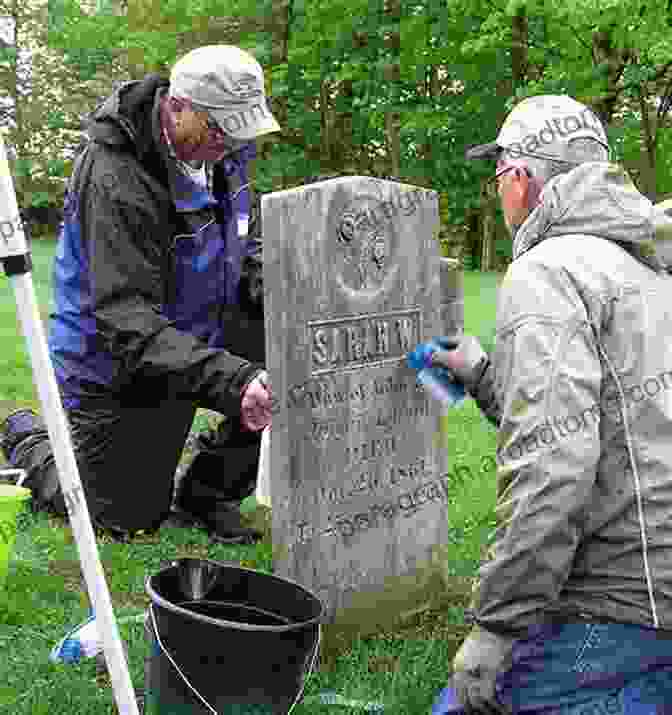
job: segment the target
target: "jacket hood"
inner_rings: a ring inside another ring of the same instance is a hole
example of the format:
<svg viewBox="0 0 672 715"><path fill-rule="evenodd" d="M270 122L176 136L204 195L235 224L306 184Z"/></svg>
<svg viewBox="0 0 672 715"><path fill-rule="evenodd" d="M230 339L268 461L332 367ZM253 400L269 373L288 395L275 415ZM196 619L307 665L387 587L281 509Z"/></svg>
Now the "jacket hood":
<svg viewBox="0 0 672 715"><path fill-rule="evenodd" d="M157 119L158 106L156 100L157 91L169 87L169 81L155 74L151 74L140 80L127 82L120 86L88 116L87 132L91 139L112 146L134 150L139 159L154 147L154 124Z"/></svg>
<svg viewBox="0 0 672 715"><path fill-rule="evenodd" d="M602 238L618 243L635 258L657 271L667 270L668 265L672 266L672 218L666 214L664 204L657 208L637 190L624 168L616 164L588 162L549 181L542 191L541 202L520 228L514 240L513 255L515 259L545 239L556 236L585 234Z"/></svg>

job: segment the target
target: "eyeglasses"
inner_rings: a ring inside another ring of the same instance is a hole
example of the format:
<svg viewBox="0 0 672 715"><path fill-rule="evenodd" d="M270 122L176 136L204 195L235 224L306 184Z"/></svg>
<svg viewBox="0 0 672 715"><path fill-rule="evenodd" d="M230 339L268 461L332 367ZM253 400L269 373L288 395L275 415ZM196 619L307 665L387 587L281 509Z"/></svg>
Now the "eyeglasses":
<svg viewBox="0 0 672 715"><path fill-rule="evenodd" d="M211 133L217 136L223 137L225 134L216 120L215 120L208 114L206 114L206 121L208 129Z"/></svg>
<svg viewBox="0 0 672 715"><path fill-rule="evenodd" d="M488 185L494 182L498 182L499 178L504 174L511 170L518 169L524 170L528 177L531 177L531 173L526 167L522 167L515 165L507 165L499 170L492 176L484 182Z"/></svg>
<svg viewBox="0 0 672 715"><path fill-rule="evenodd" d="M213 137L220 142L226 145L229 150L233 152L237 151L249 144L251 140L247 139L243 140L230 137L213 118L206 113L205 115L206 119L207 127Z"/></svg>

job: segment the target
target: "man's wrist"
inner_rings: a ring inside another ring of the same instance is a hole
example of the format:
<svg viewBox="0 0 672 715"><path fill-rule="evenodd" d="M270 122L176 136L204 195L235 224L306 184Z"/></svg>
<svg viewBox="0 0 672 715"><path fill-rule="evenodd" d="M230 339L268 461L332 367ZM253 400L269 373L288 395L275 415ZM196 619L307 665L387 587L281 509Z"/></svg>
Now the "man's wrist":
<svg viewBox="0 0 672 715"><path fill-rule="evenodd" d="M474 625L474 629L478 629L481 631L485 631L491 634L502 638L515 639L524 638L527 634L529 629L525 627L522 628L504 624L498 624L494 625L489 623L482 622L478 617L474 616L472 622Z"/></svg>
<svg viewBox="0 0 672 715"><path fill-rule="evenodd" d="M258 363L250 363L250 366L246 369L248 370L242 383L240 388L240 392L241 398L248 386L263 373L266 372L264 366Z"/></svg>
<svg viewBox="0 0 672 715"><path fill-rule="evenodd" d="M469 374L463 382L465 388L472 396L477 390L480 382L490 363L489 356L488 358L487 354L482 356L476 364L472 368Z"/></svg>

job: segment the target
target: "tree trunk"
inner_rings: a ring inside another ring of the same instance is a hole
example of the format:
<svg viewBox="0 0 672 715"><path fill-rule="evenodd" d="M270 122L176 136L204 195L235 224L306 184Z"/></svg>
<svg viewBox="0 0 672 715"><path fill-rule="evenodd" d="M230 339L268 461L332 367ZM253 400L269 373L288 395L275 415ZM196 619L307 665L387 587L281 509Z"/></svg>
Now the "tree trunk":
<svg viewBox="0 0 672 715"><path fill-rule="evenodd" d="M333 165L333 157L332 148L333 144L332 137L332 123L330 93L330 83L326 78L322 78L320 84L320 126L321 130L320 137L321 148L320 163L330 167Z"/></svg>
<svg viewBox="0 0 672 715"><path fill-rule="evenodd" d="M620 91L619 82L630 56L630 52L626 49L622 49L614 45L613 34L614 28L610 26L594 31L592 38L592 45L593 61L596 67L603 65L606 69L605 75L606 86L603 94L591 102L592 107L601 120L605 127L610 124L618 102Z"/></svg>
<svg viewBox="0 0 672 715"><path fill-rule="evenodd" d="M511 28L512 33L511 50L512 69L510 86L508 88L508 94L513 95L516 89L523 85L526 81L528 68L528 18L525 5L520 5L513 16ZM498 198L493 186L484 183L482 187L481 216L481 271L489 271L495 269L496 256L495 245L497 237L497 204Z"/></svg>
<svg viewBox="0 0 672 715"><path fill-rule="evenodd" d="M400 138L400 113L390 111L386 113L385 121L386 131L386 140L388 152L390 169L390 174L395 177L401 177L401 161Z"/></svg>
<svg viewBox="0 0 672 715"><path fill-rule="evenodd" d="M470 263L477 259L480 261L481 234L480 225L482 218L482 209L467 208L465 219L465 230L464 241L462 247L462 259L468 259Z"/></svg>
<svg viewBox="0 0 672 715"><path fill-rule="evenodd" d="M393 102L397 101L399 83L401 78L400 59L400 31L399 24L401 17L401 0L384 0L384 14L387 23L394 22L396 26L394 31L387 34L385 38L385 45L394 51L394 59L386 69L386 80L391 86L390 96ZM401 157L400 134L401 114L390 107L386 113L385 119L386 141L389 160L390 174L395 177L401 177Z"/></svg>
<svg viewBox="0 0 672 715"><path fill-rule="evenodd" d="M272 94L272 87L273 73L278 66L287 65L290 34L290 26L292 7L292 0L272 0L273 9L272 16L272 37L271 64L269 75ZM278 97L277 102L274 107L274 113L280 124L285 126L288 114L287 103L287 95Z"/></svg>
<svg viewBox="0 0 672 715"><path fill-rule="evenodd" d="M20 34L19 4L17 0L14 0L12 9L13 31L12 43L13 47L16 51L15 61L13 71L11 93L14 105L14 117L16 125L17 139L18 140L23 125L21 116L22 112L22 106L21 95L19 91L19 68L20 62L19 58L20 44L19 34Z"/></svg>
<svg viewBox="0 0 672 715"><path fill-rule="evenodd" d="M353 86L353 80L345 79L339 85L337 91L340 100L341 110L335 112L333 128L331 139L330 154L332 162L330 168L338 172L348 173L357 172L357 163L353 143L353 121L352 103L354 95Z"/></svg>
<svg viewBox="0 0 672 715"><path fill-rule="evenodd" d="M269 26L265 27L271 38L271 62L266 74L269 87L269 93L273 95L273 83L274 75L281 66L287 67L291 20L293 8L293 0L272 0L272 9ZM287 95L277 95L273 103L272 112L285 132L287 124L288 111L287 102ZM279 140L279 135L274 135L261 141L259 155L264 159L269 158L274 145ZM287 186L287 177L283 168L281 172L275 176L275 188L279 190ZM252 167L252 177L254 181L254 167Z"/></svg>
<svg viewBox="0 0 672 715"><path fill-rule="evenodd" d="M640 189L654 204L657 200L656 169L657 126L652 126L655 120L651 120L649 109L644 94L640 88L639 97L639 102L641 117L642 136L645 150L641 170L641 184Z"/></svg>
<svg viewBox="0 0 672 715"><path fill-rule="evenodd" d="M497 236L497 197L493 195L493 191L490 185L485 185L482 193L481 210L481 226L482 230L481 251L481 271L488 271L493 270L496 256L495 247L495 243Z"/></svg>
<svg viewBox="0 0 672 715"><path fill-rule="evenodd" d="M22 24L20 14L20 8L18 0L13 0L11 7L11 19L13 23L13 30L11 44L16 53L14 62L12 63L11 76L9 81L10 87L10 94L13 106L13 118L15 126L9 135L17 159L26 159L29 155L26 144L28 138L24 121L24 97L21 92L21 84L20 73L22 68L19 53L22 48ZM31 181L29 176L13 174L17 197L21 197L30 187Z"/></svg>
<svg viewBox="0 0 672 715"><path fill-rule="evenodd" d="M513 92L523 84L527 76L528 62L528 19L525 6L521 5L517 10L512 19L512 38L511 47Z"/></svg>

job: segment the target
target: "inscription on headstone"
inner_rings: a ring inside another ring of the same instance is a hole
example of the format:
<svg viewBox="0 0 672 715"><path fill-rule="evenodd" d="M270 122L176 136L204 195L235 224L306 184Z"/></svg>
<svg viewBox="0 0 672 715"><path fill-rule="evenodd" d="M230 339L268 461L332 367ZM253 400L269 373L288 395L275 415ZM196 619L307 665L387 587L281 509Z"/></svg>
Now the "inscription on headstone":
<svg viewBox="0 0 672 715"><path fill-rule="evenodd" d="M365 631L378 617L369 607L391 592L394 612L414 610L427 600L427 585L440 569L440 553L448 538L447 502L451 495L446 474L447 457L436 441L439 409L416 384L414 372L406 366L406 355L417 343L445 333L441 320L440 264L436 234L438 227L438 199L434 191L363 177L349 177L268 195L263 198L265 311L268 367L277 404L271 433L269 470L276 572L309 587L326 603L329 623L360 621Z"/></svg>

